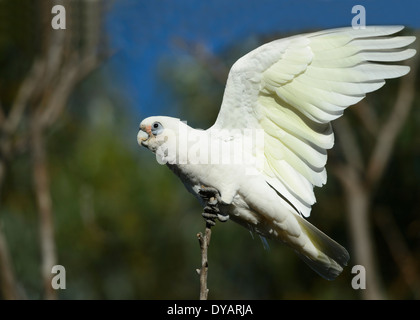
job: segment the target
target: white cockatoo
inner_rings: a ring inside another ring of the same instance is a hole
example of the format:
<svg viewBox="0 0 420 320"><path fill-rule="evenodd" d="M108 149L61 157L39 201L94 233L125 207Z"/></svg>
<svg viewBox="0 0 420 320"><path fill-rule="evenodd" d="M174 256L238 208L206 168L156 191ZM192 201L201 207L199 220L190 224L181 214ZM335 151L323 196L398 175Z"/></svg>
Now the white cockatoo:
<svg viewBox="0 0 420 320"><path fill-rule="evenodd" d="M188 190L198 198L204 208L203 215L210 225L216 219L223 221L230 219L265 238L280 240L292 248L312 269L328 280L333 280L341 273L349 258L347 250L307 221L312 206L316 201L313 188L325 185L327 178L325 167L327 159L327 150L333 147L334 141L331 121L341 116L347 107L360 101L366 94L382 87L387 79L401 77L409 72L409 66L387 63L405 60L416 54L415 50L405 48L416 39L411 36L391 36L404 28L400 26L368 26L364 29L340 28L293 36L264 44L239 59L230 70L220 111L214 125L206 130L195 130L179 119L160 116L146 118L141 122L137 141L155 153L159 162L168 166L182 181Z"/></svg>

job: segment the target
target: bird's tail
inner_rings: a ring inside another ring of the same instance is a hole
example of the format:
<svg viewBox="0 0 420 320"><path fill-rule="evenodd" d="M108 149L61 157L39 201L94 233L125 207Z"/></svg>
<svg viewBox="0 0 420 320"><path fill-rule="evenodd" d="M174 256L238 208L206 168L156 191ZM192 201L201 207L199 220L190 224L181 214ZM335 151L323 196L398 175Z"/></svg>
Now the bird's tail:
<svg viewBox="0 0 420 320"><path fill-rule="evenodd" d="M350 257L346 249L317 228L301 216L295 213L291 212L281 222L267 219L260 216L260 223L256 225L247 222L234 215L229 216L231 219L263 237L263 243L266 244L265 238L281 241L292 248L305 263L321 276L328 280L333 280L342 272Z"/></svg>
<svg viewBox="0 0 420 320"><path fill-rule="evenodd" d="M342 271L344 266L346 266L350 256L346 249L310 223L302 217L297 216L297 221L310 242L310 244L299 248L294 248L297 253L303 261L309 265L312 269L324 278L328 280L334 280Z"/></svg>

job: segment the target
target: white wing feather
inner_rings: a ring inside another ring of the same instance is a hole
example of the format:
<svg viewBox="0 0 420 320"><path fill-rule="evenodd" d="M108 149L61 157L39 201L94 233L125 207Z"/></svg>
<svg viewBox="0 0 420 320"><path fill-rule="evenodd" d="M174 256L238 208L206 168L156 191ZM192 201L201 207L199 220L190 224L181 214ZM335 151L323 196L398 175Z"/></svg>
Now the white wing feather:
<svg viewBox="0 0 420 320"><path fill-rule="evenodd" d="M327 159L327 151L334 145L334 137L330 122L342 115L345 108L358 102L365 97L366 93L376 90L384 85L386 79L399 77L409 72L409 67L382 63L406 60L417 52L412 49L404 49L416 39L409 36L386 37L403 29L403 26L370 26L365 29L340 28L290 37L271 42L252 51L237 61L230 71L220 112L212 129L262 128L265 132L264 144L265 164L263 171L267 182L293 205L303 216L309 216L311 207L315 202L313 187L325 184L327 177L325 167Z"/></svg>

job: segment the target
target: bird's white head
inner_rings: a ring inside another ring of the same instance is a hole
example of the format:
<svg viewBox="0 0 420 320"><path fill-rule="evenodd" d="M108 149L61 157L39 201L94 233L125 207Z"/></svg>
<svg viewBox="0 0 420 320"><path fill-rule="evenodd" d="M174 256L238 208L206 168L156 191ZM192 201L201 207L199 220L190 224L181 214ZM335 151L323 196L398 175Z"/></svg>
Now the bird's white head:
<svg viewBox="0 0 420 320"><path fill-rule="evenodd" d="M155 153L161 152L163 157L164 154L176 154L176 148L178 135L180 127L185 124L176 118L161 116L153 116L145 119L140 123L139 130L137 137L138 144L144 146Z"/></svg>

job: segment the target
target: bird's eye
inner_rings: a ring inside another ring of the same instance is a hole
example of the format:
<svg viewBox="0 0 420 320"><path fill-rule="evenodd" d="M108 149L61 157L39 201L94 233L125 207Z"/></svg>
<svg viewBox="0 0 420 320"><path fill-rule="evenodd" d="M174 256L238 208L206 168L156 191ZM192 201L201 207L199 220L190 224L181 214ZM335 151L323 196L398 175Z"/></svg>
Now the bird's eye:
<svg viewBox="0 0 420 320"><path fill-rule="evenodd" d="M152 134L156 136L156 135L160 134L163 130L163 127L161 123L159 122L155 122L152 124L152 128L151 130Z"/></svg>

